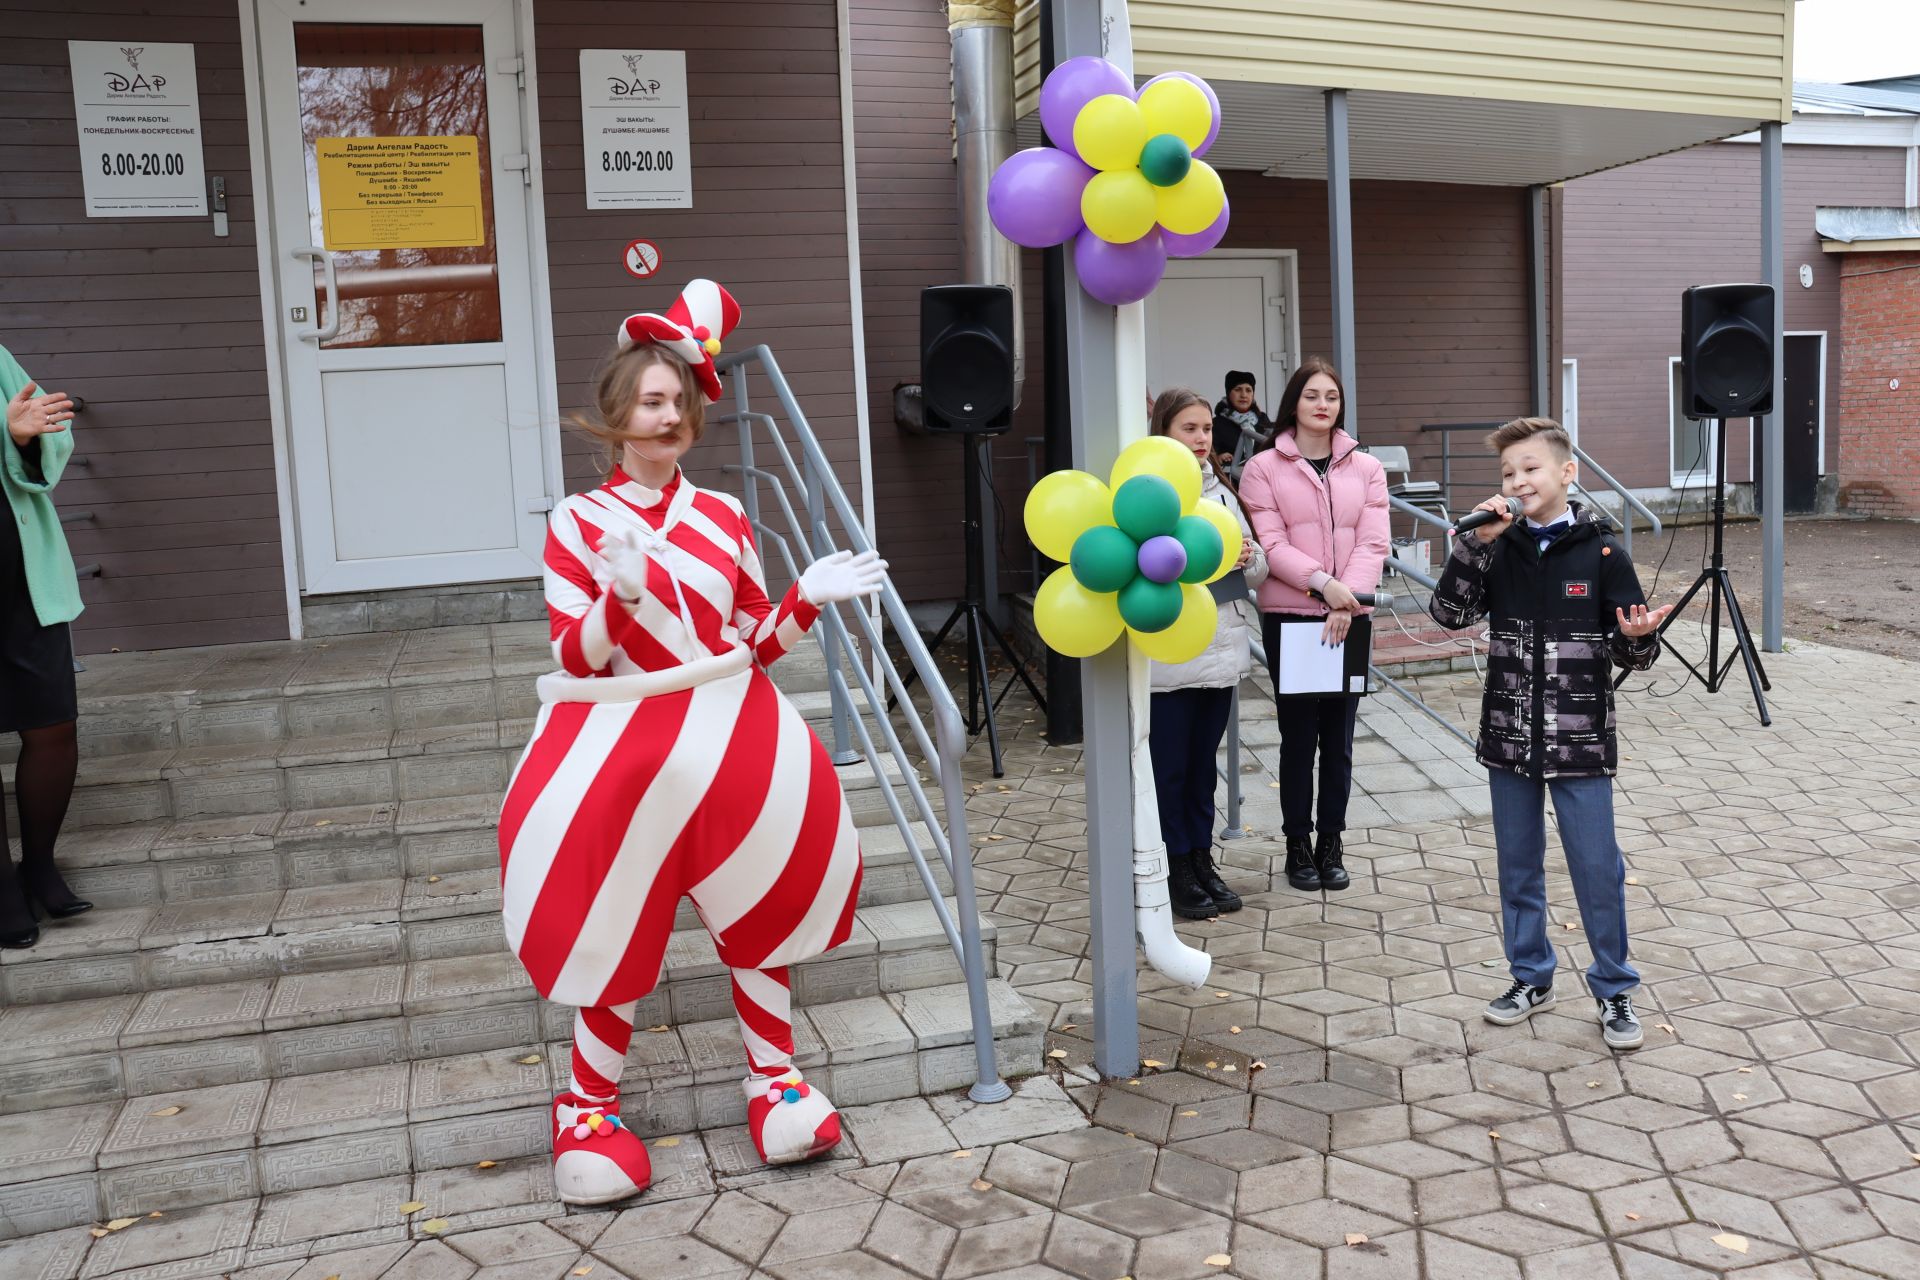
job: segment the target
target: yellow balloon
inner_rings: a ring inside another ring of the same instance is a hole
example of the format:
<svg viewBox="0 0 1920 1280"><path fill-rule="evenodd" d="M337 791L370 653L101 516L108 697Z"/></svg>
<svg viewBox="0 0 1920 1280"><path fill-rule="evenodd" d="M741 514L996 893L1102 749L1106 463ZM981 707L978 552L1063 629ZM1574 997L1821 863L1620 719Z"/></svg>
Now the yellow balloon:
<svg viewBox="0 0 1920 1280"><path fill-rule="evenodd" d="M1221 579L1235 567L1241 552L1244 539L1238 521L1223 503L1202 500L1196 504L1193 514L1207 520L1220 534L1223 546L1221 563L1214 573L1204 580L1208 583Z"/></svg>
<svg viewBox="0 0 1920 1280"><path fill-rule="evenodd" d="M1172 187L1156 188L1159 223L1168 230L1183 235L1193 235L1206 230L1219 216L1225 204L1224 188L1218 173L1205 162L1195 160L1186 177Z"/></svg>
<svg viewBox="0 0 1920 1280"><path fill-rule="evenodd" d="M1125 481L1137 475L1156 475L1170 482L1179 494L1182 514L1192 512L1200 497L1202 477L1199 465L1192 452L1166 436L1151 436L1134 442L1122 451L1115 463L1110 476L1110 488L1116 492Z"/></svg>
<svg viewBox="0 0 1920 1280"><path fill-rule="evenodd" d="M1129 244L1150 232L1159 217L1156 188L1136 169L1099 172L1086 184L1081 197L1081 212L1088 228L1097 236L1110 243Z"/></svg>
<svg viewBox="0 0 1920 1280"><path fill-rule="evenodd" d="M1203 585L1182 584L1182 610L1171 626L1159 632L1151 633L1131 632L1134 643L1148 656L1161 663L1176 664L1190 661L1204 652L1215 636L1218 620L1218 608L1211 594Z"/></svg>
<svg viewBox="0 0 1920 1280"><path fill-rule="evenodd" d="M1077 658L1089 657L1108 649L1124 628L1115 593L1097 593L1088 590L1073 578L1071 569L1063 566L1049 576L1036 594L1034 605L1035 624L1043 641L1051 648L1065 656Z"/></svg>
<svg viewBox="0 0 1920 1280"><path fill-rule="evenodd" d="M1073 145L1082 160L1096 169L1106 171L1136 168L1148 136L1140 109L1134 101L1118 94L1106 94L1093 98L1078 113L1073 124Z"/></svg>
<svg viewBox="0 0 1920 1280"><path fill-rule="evenodd" d="M1024 506L1024 523L1033 546L1048 558L1064 563L1068 561L1074 541L1089 527L1113 524L1111 509L1112 499L1109 489L1094 476L1078 470L1065 470L1047 474L1030 490Z"/></svg>
<svg viewBox="0 0 1920 1280"><path fill-rule="evenodd" d="M1200 147L1212 125L1212 108L1204 93L1193 83L1184 79L1168 78L1151 85L1141 92L1137 102L1149 137L1170 133L1177 136L1191 148Z"/></svg>

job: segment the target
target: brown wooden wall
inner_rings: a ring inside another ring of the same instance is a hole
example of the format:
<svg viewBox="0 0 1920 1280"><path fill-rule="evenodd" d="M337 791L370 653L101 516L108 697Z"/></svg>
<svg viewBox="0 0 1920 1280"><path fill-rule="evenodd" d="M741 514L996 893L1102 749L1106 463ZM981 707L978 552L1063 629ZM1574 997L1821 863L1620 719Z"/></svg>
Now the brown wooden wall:
<svg viewBox="0 0 1920 1280"><path fill-rule="evenodd" d="M0 62L0 339L42 385L84 398L87 407L76 423L76 465L55 491L61 509L91 511L94 518L67 526L76 561L101 563L104 576L81 583L86 610L75 626L75 645L82 653L284 637L287 617L267 394L238 10L235 0L63 0L34 0L6 12ZM85 213L67 49L68 39L194 43L207 173L227 178L230 236L214 237L210 218L88 218Z"/></svg>
<svg viewBox="0 0 1920 1280"><path fill-rule="evenodd" d="M1638 487L1669 486L1668 358L1679 355L1679 294L1688 285L1760 279L1759 146L1724 142L1669 155L1574 181L1564 188L1564 356L1579 359L1581 444L1627 485ZM1826 470L1838 464L1841 312L1838 266L1821 249L1813 224L1819 205L1900 205L1904 199L1905 152L1897 148L1806 146L1785 147L1784 196L1785 329L1827 331ZM1752 477L1746 422L1734 422L1728 433L1728 480L1745 481ZM1797 280L1801 263L1813 266L1813 288L1803 288Z"/></svg>
<svg viewBox="0 0 1920 1280"><path fill-rule="evenodd" d="M741 304L744 320L726 344L731 351L762 343L770 345L857 509L860 495L837 51L834 0L728 4L722 8L647 0L611 5L598 0L539 0L535 7L540 132L560 405L564 414L590 403L593 376L622 318L635 311L666 311L685 280L705 276L724 284ZM585 208L577 53L582 48L685 49L690 92L694 208L592 212ZM697 482L738 492L738 481L717 470L738 457L734 427L716 427L687 464ZM583 437L567 432L563 454L569 491L598 483L601 452ZM643 283L622 267L624 246L637 236L653 240L663 255L659 273ZM761 407L772 409L770 393L755 380Z"/></svg>

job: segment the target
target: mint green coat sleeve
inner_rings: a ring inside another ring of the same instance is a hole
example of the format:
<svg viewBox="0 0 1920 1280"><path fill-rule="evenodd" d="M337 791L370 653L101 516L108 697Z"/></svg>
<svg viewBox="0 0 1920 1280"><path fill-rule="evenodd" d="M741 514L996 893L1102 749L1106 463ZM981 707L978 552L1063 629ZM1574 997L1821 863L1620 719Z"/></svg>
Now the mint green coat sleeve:
<svg viewBox="0 0 1920 1280"><path fill-rule="evenodd" d="M30 598L40 625L48 626L73 620L82 610L73 562L51 495L73 451L73 427L65 431L48 433L39 437L37 467L31 466L8 432L0 429L0 489L6 494L8 519L13 523L20 542ZM0 347L0 398L9 401L32 380L4 347Z"/></svg>

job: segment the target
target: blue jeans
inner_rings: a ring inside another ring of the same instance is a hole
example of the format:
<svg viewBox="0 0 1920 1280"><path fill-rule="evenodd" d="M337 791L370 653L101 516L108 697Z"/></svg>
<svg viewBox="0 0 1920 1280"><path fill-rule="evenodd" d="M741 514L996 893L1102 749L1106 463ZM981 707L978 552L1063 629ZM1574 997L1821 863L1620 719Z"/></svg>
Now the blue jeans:
<svg viewBox="0 0 1920 1280"><path fill-rule="evenodd" d="M1590 995L1603 1000L1637 987L1640 977L1628 961L1624 858L1614 835L1612 778L1601 776L1539 780L1499 768L1489 768L1505 951L1513 978L1538 987L1550 987L1556 966L1546 905L1544 800L1549 788L1584 931L1595 958L1587 973Z"/></svg>

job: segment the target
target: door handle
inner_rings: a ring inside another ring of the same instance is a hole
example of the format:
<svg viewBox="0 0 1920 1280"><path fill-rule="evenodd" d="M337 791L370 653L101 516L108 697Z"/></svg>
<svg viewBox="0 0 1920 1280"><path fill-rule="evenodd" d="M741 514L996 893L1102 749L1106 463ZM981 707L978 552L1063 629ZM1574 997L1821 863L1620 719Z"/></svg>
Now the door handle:
<svg viewBox="0 0 1920 1280"><path fill-rule="evenodd" d="M341 321L336 270L332 255L320 246L307 245L295 248L290 252L297 260L316 259L322 264L324 276L324 290L327 302L327 323L310 329L296 330L294 337L319 343L332 339L339 333Z"/></svg>

